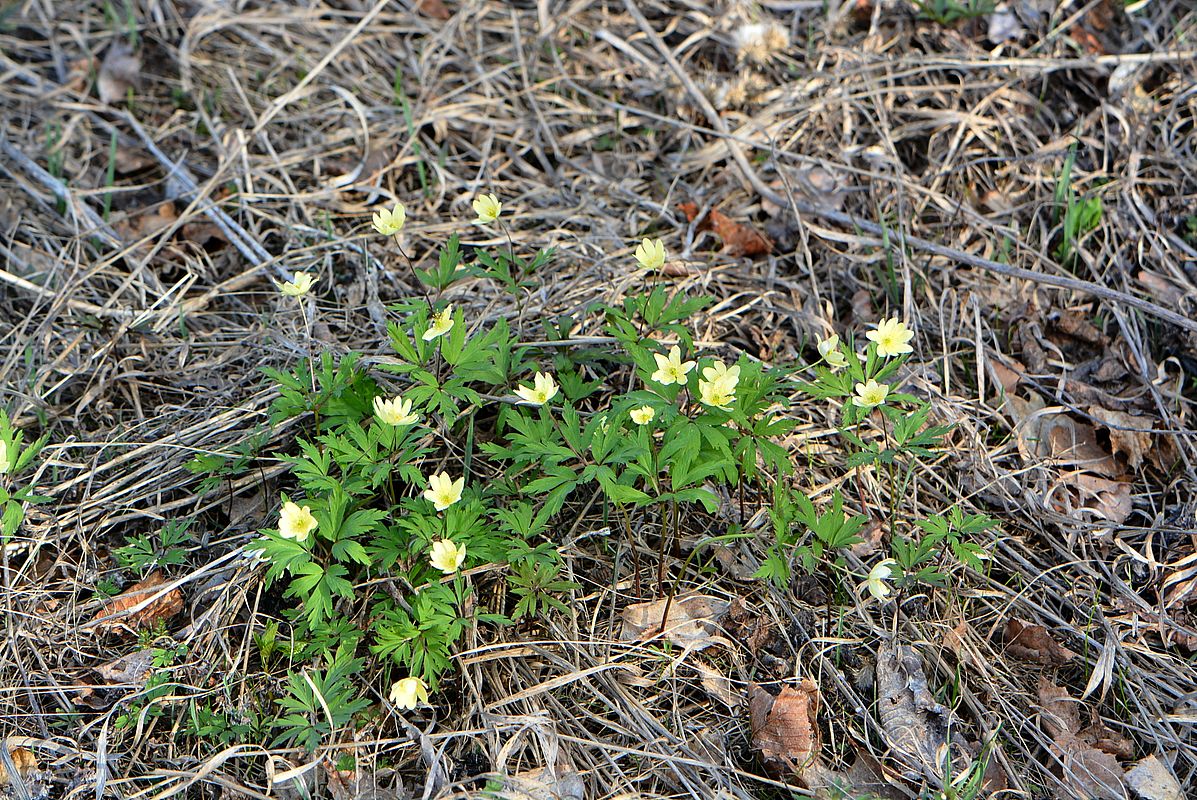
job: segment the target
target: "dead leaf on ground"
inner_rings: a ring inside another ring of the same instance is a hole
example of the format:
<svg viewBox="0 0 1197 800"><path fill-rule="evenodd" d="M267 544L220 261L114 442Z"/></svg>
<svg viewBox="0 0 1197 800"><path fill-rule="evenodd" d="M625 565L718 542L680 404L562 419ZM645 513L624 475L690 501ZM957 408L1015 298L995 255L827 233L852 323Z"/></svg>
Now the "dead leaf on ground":
<svg viewBox="0 0 1197 800"><path fill-rule="evenodd" d="M1043 626L1012 618L1007 621L1004 632L1007 652L1016 657L1041 663L1047 665L1062 665L1072 660L1077 655L1055 641Z"/></svg>
<svg viewBox="0 0 1197 800"><path fill-rule="evenodd" d="M1144 800L1184 800L1180 784L1167 765L1156 754L1141 760L1125 773L1125 783Z"/></svg>
<svg viewBox="0 0 1197 800"><path fill-rule="evenodd" d="M986 363L993 378L1007 395L1013 394L1025 376L1026 367L1014 359L1008 359L1009 363L995 358L989 358Z"/></svg>
<svg viewBox="0 0 1197 800"><path fill-rule="evenodd" d="M716 643L731 647L731 642L720 635L719 621L727 612L730 603L707 595L691 594L674 598L671 604L666 598L655 601L630 605L623 610L623 640L643 641L660 635L662 631L662 621L668 605L668 616L665 620L664 635L672 643L694 650L700 650Z"/></svg>
<svg viewBox="0 0 1197 800"><path fill-rule="evenodd" d="M1131 484L1121 481L1115 481L1083 472L1073 472L1060 475L1060 487L1070 490L1065 493L1052 492L1052 504L1060 513L1077 518L1087 518L1095 516L1115 526L1122 524L1133 511Z"/></svg>
<svg viewBox="0 0 1197 800"><path fill-rule="evenodd" d="M136 88L141 70L140 58L125 43L117 41L110 46L100 66L97 81L97 89L100 100L104 103L111 105L125 98L130 89Z"/></svg>
<svg viewBox="0 0 1197 800"><path fill-rule="evenodd" d="M38 769L38 762L32 751L24 747L8 745L6 742L3 746L8 747L8 753L17 775L22 782L28 780L29 776ZM4 759L0 758L0 788L7 786L12 780L8 770L5 765Z"/></svg>
<svg viewBox="0 0 1197 800"><path fill-rule="evenodd" d="M421 15L434 19L445 21L451 18L452 14L441 0L417 0L416 9Z"/></svg>
<svg viewBox="0 0 1197 800"><path fill-rule="evenodd" d="M776 697L757 684L751 685L748 697L753 748L759 751L766 769L778 778L794 777L805 784L804 775L818 760L821 749L821 738L816 719L819 702L818 686L809 679L802 679L797 688L784 686Z"/></svg>
<svg viewBox="0 0 1197 800"><path fill-rule="evenodd" d="M581 776L575 771L567 767L558 766L555 772L547 768L539 768L525 771L498 779L503 784L502 788L487 794L506 800L581 800L585 795L585 787Z"/></svg>
<svg viewBox="0 0 1197 800"><path fill-rule="evenodd" d="M155 598L166 581L161 572L155 571L143 580L112 600L95 615L94 620L104 620L99 627L102 632L120 629L144 630L166 621L182 611L184 603L183 593L176 587ZM131 610L153 597L144 607L135 611Z"/></svg>
<svg viewBox="0 0 1197 800"><path fill-rule="evenodd" d="M151 210L136 213L114 223L113 228L124 241L131 242L151 236L163 230L177 221L178 217L174 203L168 201L158 205Z"/></svg>
<svg viewBox="0 0 1197 800"><path fill-rule="evenodd" d="M98 677L98 682L80 683L74 703L96 710L105 710L111 707L115 702L129 693L143 690L151 673L154 652L147 647L93 668Z"/></svg>
<svg viewBox="0 0 1197 800"><path fill-rule="evenodd" d="M716 209L711 209L697 224L696 231L712 230L723 242L723 251L734 257L746 256L753 257L768 255L772 249L772 242L767 236L751 227L734 221ZM679 204L679 208L686 216L688 221L694 222L701 212L698 205L691 202Z"/></svg>
<svg viewBox="0 0 1197 800"><path fill-rule="evenodd" d="M1150 418L1108 409L1098 406L1088 408L1088 413L1105 424L1109 432L1113 453L1124 455L1131 470L1137 470L1143 462L1145 456L1151 451L1154 435L1150 432L1154 426Z"/></svg>
<svg viewBox="0 0 1197 800"><path fill-rule="evenodd" d="M960 744L964 737L951 710L936 701L926 678L921 659L912 646L890 642L882 645L878 651L876 669L878 715L885 739L896 755L913 773L941 782L948 774L960 774L971 763L971 757Z"/></svg>
<svg viewBox="0 0 1197 800"><path fill-rule="evenodd" d="M1010 411L1015 420L1020 451L1027 462L1046 461L1058 466L1071 466L1111 478L1119 476L1122 471L1113 458L1097 441L1096 429L1086 422L1075 419L1063 411L1048 410L1045 400L1037 394L1032 394L1028 400L1016 395L1008 395L1007 399Z"/></svg>
<svg viewBox="0 0 1197 800"><path fill-rule="evenodd" d="M691 663L692 668L697 672L702 686L710 696L729 708L734 709L740 705L741 699L740 695L734 691L731 680L719 670L712 666L696 660Z"/></svg>
<svg viewBox="0 0 1197 800"><path fill-rule="evenodd" d="M1102 739L1102 734L1093 732L1093 725L1082 734L1080 730L1080 714L1078 702L1065 689L1041 677L1038 690L1041 709L1041 719L1044 729L1052 739L1050 750L1062 766L1058 775L1062 783L1054 790L1057 800L1076 800L1083 797L1092 800L1126 800L1126 793L1122 769L1115 755L1094 745Z"/></svg>
<svg viewBox="0 0 1197 800"><path fill-rule="evenodd" d="M326 778L326 789L331 800L398 800L401 795L396 790L384 788L379 785L380 777L391 772L387 770L382 774L376 770L365 770L361 769L339 770L333 761L326 759L322 763Z"/></svg>

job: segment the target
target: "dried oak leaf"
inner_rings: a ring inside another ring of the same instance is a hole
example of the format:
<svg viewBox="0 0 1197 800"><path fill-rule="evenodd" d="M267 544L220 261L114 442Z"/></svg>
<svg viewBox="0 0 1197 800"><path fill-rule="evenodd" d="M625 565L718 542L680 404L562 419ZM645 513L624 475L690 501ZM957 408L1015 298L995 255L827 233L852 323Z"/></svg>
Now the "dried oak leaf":
<svg viewBox="0 0 1197 800"><path fill-rule="evenodd" d="M951 710L936 701L927 680L920 658L912 646L888 642L879 647L876 668L878 715L885 739L896 755L913 773L941 782L948 774L956 775L966 769L971 759L967 752L960 744L965 737L954 729L960 727Z"/></svg>
<svg viewBox="0 0 1197 800"><path fill-rule="evenodd" d="M1155 754L1139 761L1136 765L1125 773L1126 784L1144 800L1183 800L1182 789L1177 779L1167 765Z"/></svg>
<svg viewBox="0 0 1197 800"><path fill-rule="evenodd" d="M1095 746L1093 740L1101 737L1092 732L1093 725L1081 735L1079 703L1063 688L1041 677L1038 690L1041 710L1041 723L1052 740L1049 748L1061 766L1060 775L1061 782L1055 791L1056 800L1125 800L1126 794L1122 768L1114 755Z"/></svg>
<svg viewBox="0 0 1197 800"><path fill-rule="evenodd" d="M166 582L161 572L155 571L110 602L95 616L94 620L103 620L99 627L102 632L116 629L139 630L152 628L159 622L168 620L183 610L184 601L183 594L176 586L158 596Z"/></svg>
<svg viewBox="0 0 1197 800"><path fill-rule="evenodd" d="M691 650L699 650L714 644L722 644L730 647L732 643L720 635L719 621L727 612L729 603L707 595L691 594L673 598L672 602L666 599L630 605L623 610L623 640L642 640L652 638L662 633L663 627L665 637L671 642Z"/></svg>
<svg viewBox="0 0 1197 800"><path fill-rule="evenodd" d="M1111 445L1113 452L1124 456L1130 469L1136 471L1152 448L1153 434L1149 432L1154 427L1151 419L1097 406L1088 408L1090 415L1104 423L1109 431Z"/></svg>
<svg viewBox="0 0 1197 800"><path fill-rule="evenodd" d="M100 100L104 103L110 105L125 98L129 89L136 87L141 73L141 60L124 42L116 42L110 46L100 66L97 81L97 89Z"/></svg>
<svg viewBox="0 0 1197 800"><path fill-rule="evenodd" d="M445 21L451 18L452 14L441 0L417 0L416 9L421 15L434 19Z"/></svg>
<svg viewBox="0 0 1197 800"><path fill-rule="evenodd" d="M1012 618L1007 621L1004 632L1007 652L1016 657L1049 665L1062 665L1076 657L1075 653L1057 643L1043 626Z"/></svg>
<svg viewBox="0 0 1197 800"><path fill-rule="evenodd" d="M751 684L749 691L749 703L752 745L760 752L766 769L779 778L792 776L805 783L803 776L817 762L821 748L821 739L816 719L819 702L818 686L809 679L802 679L797 688L784 686L776 698L758 684Z"/></svg>
<svg viewBox="0 0 1197 800"><path fill-rule="evenodd" d="M8 753L18 777L24 782L30 774L38 770L38 762L32 751L24 747L9 745L5 743L0 746L8 747ZM12 779L5 765L4 759L0 759L0 788L4 787L10 783Z"/></svg>
<svg viewBox="0 0 1197 800"><path fill-rule="evenodd" d="M769 237L751 227L734 221L716 209L712 209L697 223L696 231L712 230L723 242L723 250L729 255L736 257L743 256L754 257L768 255L772 250L773 244ZM680 203L679 208L686 216L688 221L694 222L700 213L698 205L692 202Z"/></svg>

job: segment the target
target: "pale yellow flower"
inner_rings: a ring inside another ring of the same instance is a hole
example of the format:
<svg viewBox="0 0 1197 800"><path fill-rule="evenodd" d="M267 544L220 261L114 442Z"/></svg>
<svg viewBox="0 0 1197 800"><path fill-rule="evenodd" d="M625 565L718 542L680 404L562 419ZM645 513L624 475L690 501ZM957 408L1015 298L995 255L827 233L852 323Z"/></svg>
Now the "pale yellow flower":
<svg viewBox="0 0 1197 800"><path fill-rule="evenodd" d="M374 411L377 418L383 423L393 426L404 426L413 424L419 420L419 414L412 411L412 400L397 397L387 400L377 396L373 402Z"/></svg>
<svg viewBox="0 0 1197 800"><path fill-rule="evenodd" d="M414 709L421 703L427 703L429 699L428 689L426 683L418 677L407 677L394 683L389 694L389 698L399 709Z"/></svg>
<svg viewBox="0 0 1197 800"><path fill-rule="evenodd" d="M662 239L652 239L644 238L635 251L634 256L642 267L649 270L659 270L664 266L666 259L665 248Z"/></svg>
<svg viewBox="0 0 1197 800"><path fill-rule="evenodd" d="M428 328L422 335L423 341L431 341L449 332L452 328L454 324L454 320L452 316L452 305L450 304L440 312L433 315Z"/></svg>
<svg viewBox="0 0 1197 800"><path fill-rule="evenodd" d="M914 352L909 343L914 335L913 331L909 330L903 322L896 318L892 318L881 321L875 330L866 333L866 337L877 344L877 354L885 358Z"/></svg>
<svg viewBox="0 0 1197 800"><path fill-rule="evenodd" d="M300 506L293 502L287 501L281 510L278 531L281 537L294 540L301 543L307 540L312 531L318 526L309 506Z"/></svg>
<svg viewBox="0 0 1197 800"><path fill-rule="evenodd" d="M11 469L13 465L8 452L8 447L4 442L0 441L0 474L6 474Z"/></svg>
<svg viewBox="0 0 1197 800"><path fill-rule="evenodd" d="M838 335L832 334L831 336L818 342L817 348L822 358L832 370L837 370L846 366L848 362L846 357L840 348L840 341Z"/></svg>
<svg viewBox="0 0 1197 800"><path fill-rule="evenodd" d="M287 282L276 282L279 288L283 294L292 297L300 297L308 293L316 280L311 274L301 271L294 273L293 281Z"/></svg>
<svg viewBox="0 0 1197 800"><path fill-rule="evenodd" d="M391 236L399 233L405 224L406 216L405 206L398 201L392 210L388 211L385 207L379 211L374 212L372 219L374 229L379 233L385 236Z"/></svg>
<svg viewBox="0 0 1197 800"><path fill-rule="evenodd" d="M703 369L703 375L706 380L712 382L723 382L726 388L733 392L738 385L740 370L739 365L734 365L729 368L720 360L716 360L711 367L707 367Z"/></svg>
<svg viewBox="0 0 1197 800"><path fill-rule="evenodd" d="M696 366L696 361L682 361L680 348L676 345L671 348L667 357L661 354L653 354L658 368L651 376L652 380L665 386L673 384L684 385L687 381L686 375Z"/></svg>
<svg viewBox="0 0 1197 800"><path fill-rule="evenodd" d="M647 425L655 418L655 410L650 406L647 405L631 410L630 415L633 422L638 425Z"/></svg>
<svg viewBox="0 0 1197 800"><path fill-rule="evenodd" d="M501 213L502 209L502 204L499 200L496 195L492 194L482 195L473 200L472 207L478 217L472 223L478 225L489 224L497 220Z"/></svg>
<svg viewBox="0 0 1197 800"><path fill-rule="evenodd" d="M445 510L460 500L464 487L464 477L454 481L446 471L439 474L431 475L428 480L429 488L423 492L423 497L433 503L437 512Z"/></svg>
<svg viewBox="0 0 1197 800"><path fill-rule="evenodd" d="M862 408L869 409L885 404L889 391L889 386L871 379L866 383L857 383L855 387L856 395L853 399L854 404Z"/></svg>
<svg viewBox="0 0 1197 800"><path fill-rule="evenodd" d="M515 389L515 393L526 403L537 406L544 405L557 395L559 388L551 374L538 372L534 376L534 385L530 387L521 384Z"/></svg>
<svg viewBox="0 0 1197 800"><path fill-rule="evenodd" d="M715 380L700 380L698 384L699 398L702 403L725 411L730 409L735 400L735 382L726 378Z"/></svg>
<svg viewBox="0 0 1197 800"><path fill-rule="evenodd" d="M893 559L885 559L872 568L864 583L870 594L878 601L884 601L892 593L892 588L887 582L892 576L893 572L892 565L898 563Z"/></svg>
<svg viewBox="0 0 1197 800"><path fill-rule="evenodd" d="M430 562L433 567L440 570L447 575L453 574L460 568L466 557L466 549L464 545L459 546L447 538L433 542L430 552Z"/></svg>

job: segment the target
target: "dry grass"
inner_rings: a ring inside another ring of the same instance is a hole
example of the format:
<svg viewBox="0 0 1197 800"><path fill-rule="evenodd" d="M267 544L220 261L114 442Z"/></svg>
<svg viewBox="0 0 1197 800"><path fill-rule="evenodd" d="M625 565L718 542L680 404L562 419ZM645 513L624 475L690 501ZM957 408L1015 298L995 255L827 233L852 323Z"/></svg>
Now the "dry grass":
<svg viewBox="0 0 1197 800"><path fill-rule="evenodd" d="M1095 670L1108 670L1084 704L1134 743L1136 756L1166 754L1183 786L1195 783L1194 596L1166 608L1164 582L1197 545L1195 406L1197 249L1185 226L1197 207L1197 17L1179 0L1104 17L1104 2L1072 3L1033 24L1020 44L993 49L981 19L945 26L919 19L906 3L763 3L759 5L452 2L443 21L398 4L50 3L28 0L2 23L0 363L4 404L21 427L52 434L37 487L52 498L2 551L6 643L0 648L0 735L31 737L55 796L263 796L274 774L311 761L304 753L250 743L203 753L165 716L118 735L111 727L122 703L97 712L77 703L79 686L97 684L95 668L138 649L135 641L98 634L96 583L119 577L111 549L169 519L195 517L190 570L172 575L188 604L166 634L189 648L168 704L201 697L227 710L248 709L277 679L251 658L252 638L277 604L235 552L267 523L281 485L275 460L205 496L183 464L195 453L234 453L265 421L270 398L256 368L290 364L307 349L301 320L280 299L271 279L301 268L321 275L314 337L322 349L385 358L385 304L412 291L405 262L368 235L371 206L398 197L410 210L408 253L421 263L455 230L476 245L488 235L461 224L477 191L496 191L514 212L512 234L519 248L555 247L560 255L526 310L525 338L543 338L534 320L553 313L579 316L578 337L603 334L587 307L643 289L628 245L651 231L690 267L675 289L719 300L695 325L700 340L774 363L809 354L809 337L896 312L916 324L918 365L905 380L956 428L953 449L922 472L902 503L925 512L956 503L1000 518L992 569L890 608L845 612L808 580L782 592L711 569L684 576L684 587L744 602L775 629L775 653L739 648L700 659L724 672L738 698L751 682L810 676L821 686L823 739L832 759L868 750L886 759L868 676L880 641L912 643L973 741L997 735L1012 797L1047 797L1057 784L1038 713L1037 682L1044 675L1080 695ZM471 791L473 775L571 765L590 798L784 794L751 754L746 709L726 706L704 689L693 658L618 639L619 610L635 600L631 547L653 576L657 549L646 528L606 541L592 509L582 509L561 542L579 591L573 617L468 645L444 703L413 726L387 711L360 731L342 731L320 753L350 754L405 796L439 797ZM1090 420L1095 407L1135 413L1149 433L1147 458L1131 474L1133 512L1117 526L1060 508L1061 472L1021 453L998 364L1012 365L1048 403ZM802 482L821 496L844 475L829 409L807 401L793 446ZM687 200L765 228L778 243L771 257L751 262L722 253L676 209ZM1056 259L1059 174L1075 143L1074 191L1103 199L1103 214L1068 271ZM999 634L1011 616L1043 624L1080 657L1057 668L1011 657ZM142 69L130 100L99 101L94 78L107 51L128 40L132 18ZM732 34L758 13L787 27L794 45L762 65L737 64ZM473 319L516 318L511 298L478 281L452 290ZM859 474L869 496L887 508L889 485ZM271 430L261 452L288 445L296 430ZM1097 323L1098 339L1068 332L1077 319ZM106 179L115 140L115 184Z"/></svg>

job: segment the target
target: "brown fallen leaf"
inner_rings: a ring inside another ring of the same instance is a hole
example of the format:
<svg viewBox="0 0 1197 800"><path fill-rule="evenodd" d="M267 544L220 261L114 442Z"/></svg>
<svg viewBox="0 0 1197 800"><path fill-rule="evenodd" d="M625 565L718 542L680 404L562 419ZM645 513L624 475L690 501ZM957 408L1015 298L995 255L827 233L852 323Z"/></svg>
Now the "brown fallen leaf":
<svg viewBox="0 0 1197 800"><path fill-rule="evenodd" d="M130 89L136 88L141 70L140 58L123 42L117 41L110 46L101 64L97 79L97 90L101 102L111 105L125 98Z"/></svg>
<svg viewBox="0 0 1197 800"><path fill-rule="evenodd" d="M816 719L819 702L819 690L814 682L804 677L796 689L785 685L776 697L757 684L752 684L749 690L749 703L752 747L760 752L765 768L780 779L793 776L805 785L804 775L818 760L821 749L821 738Z"/></svg>
<svg viewBox="0 0 1197 800"><path fill-rule="evenodd" d="M93 668L100 682L80 683L77 695L74 699L74 703L96 710L105 710L127 694L143 690L152 672L154 651L148 647Z"/></svg>
<svg viewBox="0 0 1197 800"><path fill-rule="evenodd" d="M1059 800L1127 800L1122 768L1114 755L1095 746L1092 741L1101 737L1087 732L1085 738L1081 737L1079 705L1064 688L1056 685L1046 678L1040 678L1038 690L1041 710L1041 721L1044 729L1052 739L1050 750L1061 766L1059 773L1061 784L1055 788L1055 797Z"/></svg>
<svg viewBox="0 0 1197 800"><path fill-rule="evenodd" d="M174 223L178 218L174 202L167 201L158 205L151 210L135 214L114 223L113 227L123 240L131 242L156 234Z"/></svg>
<svg viewBox="0 0 1197 800"><path fill-rule="evenodd" d="M95 616L94 620L105 620L98 626L101 631L121 630L125 632L152 628L160 622L165 622L183 610L184 601L183 593L176 587L155 598L166 580L160 571L155 571L126 591L113 599ZM137 607L146 601L150 601L142 608Z"/></svg>
<svg viewBox="0 0 1197 800"><path fill-rule="evenodd" d="M38 762L32 751L24 747L9 745L5 743L1 746L8 747L8 754L11 760L18 778L23 782L27 781L30 775L38 769ZM6 786L13 781L5 764L4 759L0 758L0 789Z"/></svg>
<svg viewBox="0 0 1197 800"><path fill-rule="evenodd" d="M1069 503L1057 502L1055 505L1060 512L1072 516L1096 516L1107 521L1113 526L1122 524L1130 515L1133 510L1132 489L1131 484L1121 481L1115 481L1083 472L1062 474L1061 482L1074 490ZM1056 500L1063 499L1057 494Z"/></svg>
<svg viewBox="0 0 1197 800"><path fill-rule="evenodd" d="M1150 418L1132 415L1121 411L1111 410L1096 406L1087 409L1091 416L1105 423L1109 434L1113 452L1124 456L1130 469L1137 470L1143 462L1144 458L1152 450L1153 434L1149 432L1154 426Z"/></svg>
<svg viewBox="0 0 1197 800"><path fill-rule="evenodd" d="M671 604L668 599L630 605L623 610L623 640L640 641L661 635L663 617L668 613L664 626L664 635L670 642L692 650L700 650L717 643L730 647L732 643L720 635L719 621L727 612L730 603L700 593L674 597Z"/></svg>
<svg viewBox="0 0 1197 800"><path fill-rule="evenodd" d="M878 714L884 737L897 758L909 769L913 776L923 776L936 782L942 782L946 776L961 774L971 762L971 757L961 743L966 740L952 711L936 701L926 678L921 659L913 647L888 641L879 648L876 666Z"/></svg>
<svg viewBox="0 0 1197 800"><path fill-rule="evenodd" d="M699 676L701 684L710 696L729 708L734 709L740 705L742 698L738 693L733 691L731 680L718 669L695 659L691 666Z"/></svg>
<svg viewBox="0 0 1197 800"><path fill-rule="evenodd" d="M1155 754L1141 760L1133 767L1126 771L1124 778L1127 785L1144 800L1183 800L1183 796L1181 786L1169 767Z"/></svg>
<svg viewBox="0 0 1197 800"><path fill-rule="evenodd" d="M696 231L712 230L723 242L723 251L734 257L746 256L753 257L768 255L771 251L773 244L769 237L751 227L734 221L716 209L712 209L697 223ZM698 205L692 202L680 203L679 208L686 216L688 221L694 222L700 213Z"/></svg>
<svg viewBox="0 0 1197 800"><path fill-rule="evenodd" d="M582 800L585 795L585 785L580 775L572 767L558 763L556 770L543 767L524 771L513 775L496 778L503 786L495 792L486 792L502 800Z"/></svg>
<svg viewBox="0 0 1197 800"><path fill-rule="evenodd" d="M1072 660L1077 654L1057 643L1043 626L1012 618L1007 621L1004 632L1007 652L1016 657L1049 665L1062 665Z"/></svg>
<svg viewBox="0 0 1197 800"><path fill-rule="evenodd" d="M416 10L422 15L434 19L445 21L451 18L452 14L441 0L419 0L416 4Z"/></svg>

